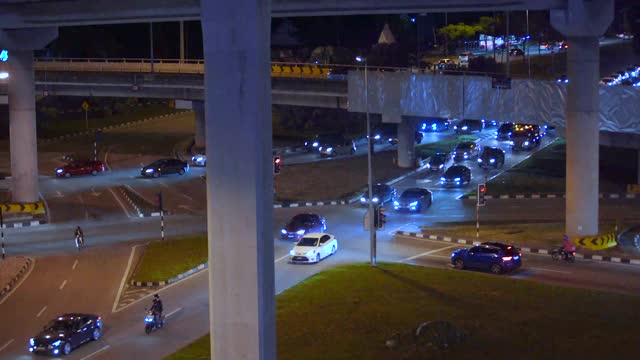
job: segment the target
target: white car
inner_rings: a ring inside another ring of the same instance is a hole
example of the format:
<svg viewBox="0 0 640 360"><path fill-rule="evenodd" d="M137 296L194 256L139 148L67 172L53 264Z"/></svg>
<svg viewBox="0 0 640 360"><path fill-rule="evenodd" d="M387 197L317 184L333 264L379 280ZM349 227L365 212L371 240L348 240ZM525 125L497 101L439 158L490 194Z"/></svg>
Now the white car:
<svg viewBox="0 0 640 360"><path fill-rule="evenodd" d="M206 155L204 154L197 154L199 155L194 155L191 160L192 160L193 165L202 166L206 166Z"/></svg>
<svg viewBox="0 0 640 360"><path fill-rule="evenodd" d="M325 233L311 233L304 236L294 247L289 253L290 257L290 262L295 263L317 263L329 256L335 254L338 248L338 242L335 236Z"/></svg>

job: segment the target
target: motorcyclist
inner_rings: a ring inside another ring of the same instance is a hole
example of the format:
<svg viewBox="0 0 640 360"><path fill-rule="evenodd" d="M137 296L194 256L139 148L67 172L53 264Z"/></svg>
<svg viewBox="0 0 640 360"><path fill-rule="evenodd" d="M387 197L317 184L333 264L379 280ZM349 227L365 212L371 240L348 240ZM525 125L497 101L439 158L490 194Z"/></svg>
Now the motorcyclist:
<svg viewBox="0 0 640 360"><path fill-rule="evenodd" d="M77 226L77 227L74 234L75 238L79 238L80 244L84 245L84 236L81 228L79 227L81 226Z"/></svg>
<svg viewBox="0 0 640 360"><path fill-rule="evenodd" d="M570 241L567 235L565 235L563 240L563 244L559 250L560 250L562 257L566 260L569 254L571 254L576 251L576 246Z"/></svg>
<svg viewBox="0 0 640 360"><path fill-rule="evenodd" d="M160 324L162 320L163 305L161 300L158 294L155 294L153 298L153 304L150 309L152 313L154 316L154 322L158 324Z"/></svg>

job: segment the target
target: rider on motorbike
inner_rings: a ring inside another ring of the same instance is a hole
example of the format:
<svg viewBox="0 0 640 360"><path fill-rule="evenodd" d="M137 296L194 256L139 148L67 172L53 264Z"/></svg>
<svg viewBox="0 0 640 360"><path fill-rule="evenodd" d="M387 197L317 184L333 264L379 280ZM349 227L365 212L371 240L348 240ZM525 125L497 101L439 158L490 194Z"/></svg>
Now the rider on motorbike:
<svg viewBox="0 0 640 360"><path fill-rule="evenodd" d="M569 255L574 253L576 249L576 246L569 239L567 235L564 236L563 244L559 249L559 251L563 259L566 260Z"/></svg>
<svg viewBox="0 0 640 360"><path fill-rule="evenodd" d="M150 310L154 316L154 322L158 323L158 321L162 321L162 317L163 307L162 301L160 298L158 294L155 294L153 298L153 303L150 309Z"/></svg>
<svg viewBox="0 0 640 360"><path fill-rule="evenodd" d="M75 230L74 236L79 239L81 245L85 244L84 243L84 236L81 228L79 227L81 226L77 226L77 227Z"/></svg>

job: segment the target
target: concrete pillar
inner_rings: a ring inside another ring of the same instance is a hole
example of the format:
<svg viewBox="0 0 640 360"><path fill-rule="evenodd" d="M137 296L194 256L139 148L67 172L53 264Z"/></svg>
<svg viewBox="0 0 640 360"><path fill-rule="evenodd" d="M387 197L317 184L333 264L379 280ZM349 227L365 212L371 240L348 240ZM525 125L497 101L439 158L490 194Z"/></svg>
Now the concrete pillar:
<svg viewBox="0 0 640 360"><path fill-rule="evenodd" d="M397 153L398 161L398 166L402 168L410 168L415 166L415 132L416 130L413 122L405 118L404 117L398 125L397 133L398 137Z"/></svg>
<svg viewBox="0 0 640 360"><path fill-rule="evenodd" d="M12 193L12 201L17 202L37 202L39 197L38 176L37 140L36 127L35 92L33 61L33 51L29 50L11 51L11 59L8 63L10 78L8 89L8 96L10 124L9 128L10 136L11 173L13 186Z"/></svg>
<svg viewBox="0 0 640 360"><path fill-rule="evenodd" d="M195 115L195 148L205 148L205 115L204 102L200 101L193 101L193 108Z"/></svg>
<svg viewBox="0 0 640 360"><path fill-rule="evenodd" d="M205 62L205 97L207 172L207 198L208 220L210 321L211 327L211 359L271 360L276 358L275 335L275 312L273 206L272 150L270 64L270 16L271 6L269 0L211 0L200 2Z"/></svg>
<svg viewBox="0 0 640 360"><path fill-rule="evenodd" d="M613 0L607 0L595 2L580 0L568 0L567 9L551 10L551 24L568 38L569 46L567 57L567 73L569 80L567 95L567 125L566 129L567 149L566 186L566 233L571 238L598 234L599 164L599 126L600 122L599 75L599 51L598 36L603 34L613 18Z"/></svg>
<svg viewBox="0 0 640 360"><path fill-rule="evenodd" d="M636 184L640 184L640 150L638 150L637 155L637 177Z"/></svg>

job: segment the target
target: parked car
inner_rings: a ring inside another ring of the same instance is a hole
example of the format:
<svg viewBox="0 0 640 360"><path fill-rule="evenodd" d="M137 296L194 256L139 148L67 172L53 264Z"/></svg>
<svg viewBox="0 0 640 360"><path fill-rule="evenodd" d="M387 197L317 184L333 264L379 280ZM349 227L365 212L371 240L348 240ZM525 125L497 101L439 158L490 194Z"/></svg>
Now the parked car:
<svg viewBox="0 0 640 360"><path fill-rule="evenodd" d="M327 227L325 219L320 215L312 213L305 213L301 214L298 214L293 217L285 224L281 230L281 238L284 240L300 240L305 234L312 233L322 233L326 231Z"/></svg>
<svg viewBox="0 0 640 360"><path fill-rule="evenodd" d="M449 130L450 124L451 122L447 119L439 118L435 118L422 122L420 127L421 131L426 132L440 132Z"/></svg>
<svg viewBox="0 0 640 360"><path fill-rule="evenodd" d="M482 168L486 168L487 167L492 166L496 168L503 166L505 161L505 152L501 149L497 147L493 147L485 146L482 151L478 158L478 166Z"/></svg>
<svg viewBox="0 0 640 360"><path fill-rule="evenodd" d="M76 160L70 162L63 166L56 169L56 177L68 177L80 175L86 175L90 174L96 176L97 174L105 171L105 166L101 161L85 160Z"/></svg>
<svg viewBox="0 0 640 360"><path fill-rule="evenodd" d="M480 132L481 132L483 128L483 124L481 120L464 119L461 122L454 126L454 130L456 134L459 133L470 133L475 131Z"/></svg>
<svg viewBox="0 0 640 360"><path fill-rule="evenodd" d="M454 162L462 161L471 159L477 156L479 151L476 143L471 141L460 142L453 150L452 158Z"/></svg>
<svg viewBox="0 0 640 360"><path fill-rule="evenodd" d="M34 337L29 339L28 351L38 354L59 355L68 355L72 350L89 341L96 341L101 337L103 325L101 317L96 315L75 313L69 313L57 317L44 326L43 330Z"/></svg>
<svg viewBox="0 0 640 360"><path fill-rule="evenodd" d="M444 186L448 186L450 185L457 186L461 186L470 183L471 179L471 171L468 167L460 165L453 165L447 169L447 170L440 179L440 183Z"/></svg>
<svg viewBox="0 0 640 360"><path fill-rule="evenodd" d="M334 235L323 233L311 233L301 238L289 253L290 257L290 262L295 263L318 263L325 258L336 253L338 249L338 242Z"/></svg>
<svg viewBox="0 0 640 360"><path fill-rule="evenodd" d="M451 262L455 268L460 269L471 268L476 269L487 270L495 274L499 274L505 272L514 270L520 267L522 263L521 254L518 249L510 245L494 242L486 242L470 248L459 249L454 251L451 256Z"/></svg>
<svg viewBox="0 0 640 360"><path fill-rule="evenodd" d="M191 160L193 165L198 166L206 166L206 154L199 154L192 156Z"/></svg>
<svg viewBox="0 0 640 360"><path fill-rule="evenodd" d="M439 152L431 156L428 163L426 164L426 168L430 171L444 171L444 169L448 160L448 154L440 152Z"/></svg>
<svg viewBox="0 0 640 360"><path fill-rule="evenodd" d="M343 136L345 135L333 133L335 134L324 134L316 135L312 138L304 142L305 149L309 152L321 151L319 149L327 144L332 143L338 143L344 141L345 137Z"/></svg>
<svg viewBox="0 0 640 360"><path fill-rule="evenodd" d="M341 155L352 155L356 153L356 146L354 141L350 139L343 138L342 140L336 138L335 141L326 141L323 145L319 147L320 155L322 157L333 157Z"/></svg>
<svg viewBox="0 0 640 360"><path fill-rule="evenodd" d="M497 141L498 140L509 140L513 130L514 126L515 125L511 122L503 122L498 129L496 136Z"/></svg>
<svg viewBox="0 0 640 360"><path fill-rule="evenodd" d="M395 210L404 210L420 212L425 208L430 207L432 203L432 194L429 190L422 188L409 188L402 192L399 198L393 201L393 205Z"/></svg>
<svg viewBox="0 0 640 360"><path fill-rule="evenodd" d="M374 205L382 205L387 202L393 200L396 196L396 190L388 185L379 183L372 186L372 201ZM364 191L366 192L361 196L360 201L361 204L365 205L369 203L368 195L368 191Z"/></svg>
<svg viewBox="0 0 640 360"><path fill-rule="evenodd" d="M182 175L189 170L189 166L187 162L177 159L171 158L167 158L158 160L146 166L141 169L141 175L145 177L152 177L156 178L165 175L175 173Z"/></svg>

